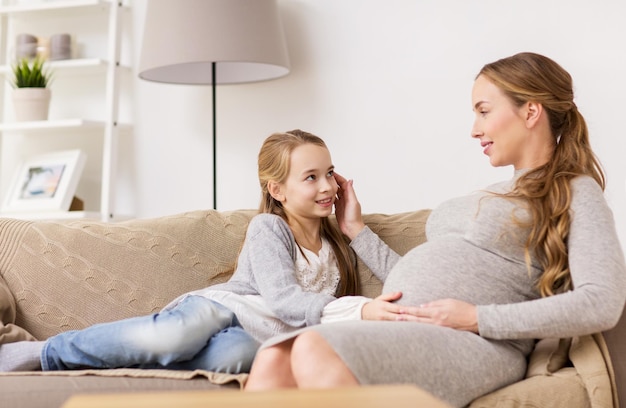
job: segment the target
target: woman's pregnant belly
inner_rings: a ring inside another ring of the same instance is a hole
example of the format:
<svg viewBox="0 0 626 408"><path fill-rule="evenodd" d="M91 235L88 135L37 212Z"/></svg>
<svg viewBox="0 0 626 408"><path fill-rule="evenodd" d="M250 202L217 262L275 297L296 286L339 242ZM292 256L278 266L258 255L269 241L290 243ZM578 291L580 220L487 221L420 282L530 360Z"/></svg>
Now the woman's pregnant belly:
<svg viewBox="0 0 626 408"><path fill-rule="evenodd" d="M523 301L538 297L525 264L477 247L459 236L427 242L411 250L397 263L389 274L383 286L383 294L399 290L404 294L397 303L408 305L417 305L433 300L451 298L465 301L474 304L499 304Z"/></svg>

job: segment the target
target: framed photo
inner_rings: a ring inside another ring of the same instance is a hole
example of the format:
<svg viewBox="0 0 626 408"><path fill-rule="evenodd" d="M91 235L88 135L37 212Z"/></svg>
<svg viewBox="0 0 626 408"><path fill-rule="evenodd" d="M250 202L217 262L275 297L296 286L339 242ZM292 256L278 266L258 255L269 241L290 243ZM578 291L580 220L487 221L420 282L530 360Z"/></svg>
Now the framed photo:
<svg viewBox="0 0 626 408"><path fill-rule="evenodd" d="M37 155L25 160L18 168L12 179L2 210L4 212L43 211L68 211L75 193L78 183L86 161L86 154L80 150L68 150Z"/></svg>

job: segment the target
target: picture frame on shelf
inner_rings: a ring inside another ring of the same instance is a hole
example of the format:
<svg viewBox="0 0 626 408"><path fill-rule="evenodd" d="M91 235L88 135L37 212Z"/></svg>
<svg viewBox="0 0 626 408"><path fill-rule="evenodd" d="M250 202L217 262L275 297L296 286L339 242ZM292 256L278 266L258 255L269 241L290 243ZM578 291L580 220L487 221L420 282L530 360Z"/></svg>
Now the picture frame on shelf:
<svg viewBox="0 0 626 408"><path fill-rule="evenodd" d="M59 151L35 155L23 161L17 168L12 178L7 195L3 203L2 212L63 211L69 210L86 161L86 154L78 149L73 150Z"/></svg>

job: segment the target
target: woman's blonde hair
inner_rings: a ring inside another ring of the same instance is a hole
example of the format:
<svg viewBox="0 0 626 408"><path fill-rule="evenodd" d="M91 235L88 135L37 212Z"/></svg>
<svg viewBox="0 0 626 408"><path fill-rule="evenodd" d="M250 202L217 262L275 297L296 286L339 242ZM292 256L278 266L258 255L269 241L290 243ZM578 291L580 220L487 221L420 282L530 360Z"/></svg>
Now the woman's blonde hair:
<svg viewBox="0 0 626 408"><path fill-rule="evenodd" d="M527 200L532 219L523 225L531 229L525 248L527 262L530 268L530 252L534 252L540 261L543 271L537 285L543 297L570 290L572 285L569 268L567 242L570 228L571 180L580 175L592 176L604 191L605 177L599 162L590 147L587 125L574 102L572 78L559 64L544 56L533 53L520 53L485 65L480 71L477 77L482 75L501 89L517 107L529 101L541 104L548 117L554 144L553 156L546 164L528 171L518 179L514 190L506 196Z"/></svg>
<svg viewBox="0 0 626 408"><path fill-rule="evenodd" d="M269 213L277 215L288 221L287 216L280 201L275 200L268 191L268 185L270 181L284 183L289 175L291 155L294 149L302 145L311 144L328 149L326 145L322 139L312 134L299 130L293 130L285 133L274 133L265 140L258 155L258 174L262 196L259 211L263 213ZM359 283L355 266L349 245L336 225L327 216L321 219L320 232L329 242L336 256L341 277L336 296L353 295L359 294Z"/></svg>

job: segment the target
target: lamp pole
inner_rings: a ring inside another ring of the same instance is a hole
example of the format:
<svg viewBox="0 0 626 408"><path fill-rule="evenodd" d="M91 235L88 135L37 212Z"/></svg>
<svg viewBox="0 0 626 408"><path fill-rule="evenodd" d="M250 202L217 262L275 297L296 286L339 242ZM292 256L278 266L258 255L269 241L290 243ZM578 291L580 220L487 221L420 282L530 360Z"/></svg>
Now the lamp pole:
<svg viewBox="0 0 626 408"><path fill-rule="evenodd" d="M214 61L211 63L212 75L212 135L213 173L213 209L217 210L217 199L216 195L217 191L216 160L216 65L218 65Z"/></svg>

